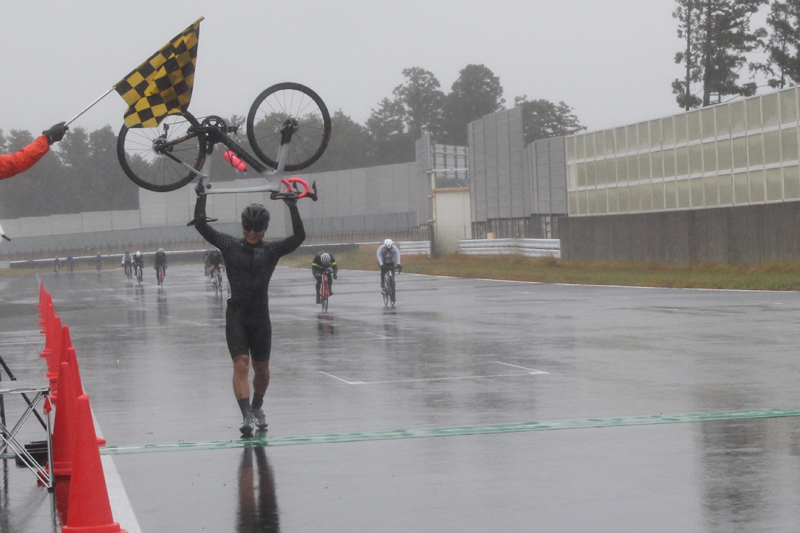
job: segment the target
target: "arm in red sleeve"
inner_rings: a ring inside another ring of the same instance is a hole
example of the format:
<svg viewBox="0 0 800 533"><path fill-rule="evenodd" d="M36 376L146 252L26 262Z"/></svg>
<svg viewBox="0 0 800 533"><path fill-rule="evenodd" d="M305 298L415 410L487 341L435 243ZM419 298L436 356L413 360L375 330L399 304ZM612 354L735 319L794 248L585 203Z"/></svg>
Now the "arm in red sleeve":
<svg viewBox="0 0 800 533"><path fill-rule="evenodd" d="M14 154L4 155L0 155L0 179L8 178L25 171L29 169L45 155L48 151L50 146L46 136L42 135L29 145Z"/></svg>

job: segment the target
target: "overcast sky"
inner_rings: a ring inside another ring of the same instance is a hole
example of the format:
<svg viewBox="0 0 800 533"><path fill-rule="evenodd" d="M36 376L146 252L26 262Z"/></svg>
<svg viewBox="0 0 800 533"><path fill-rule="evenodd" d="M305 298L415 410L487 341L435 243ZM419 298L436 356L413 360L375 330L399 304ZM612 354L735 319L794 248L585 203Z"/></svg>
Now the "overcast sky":
<svg viewBox="0 0 800 533"><path fill-rule="evenodd" d="M566 102L586 127L596 130L679 113L670 85L682 70L672 59L682 43L677 39L673 0L392 0L185 1L47 1L5 2L0 11L0 130L25 129L37 133L56 122L69 120L182 30L202 16L196 79L190 110L195 116L246 114L253 99L267 86L287 80L306 84L319 93L331 111L341 110L362 125L378 102L404 81L402 69L417 66L433 72L447 93L466 64L484 64L500 78L508 108L517 96ZM115 131L119 128L126 105L115 92L72 124L92 130L110 124Z"/></svg>

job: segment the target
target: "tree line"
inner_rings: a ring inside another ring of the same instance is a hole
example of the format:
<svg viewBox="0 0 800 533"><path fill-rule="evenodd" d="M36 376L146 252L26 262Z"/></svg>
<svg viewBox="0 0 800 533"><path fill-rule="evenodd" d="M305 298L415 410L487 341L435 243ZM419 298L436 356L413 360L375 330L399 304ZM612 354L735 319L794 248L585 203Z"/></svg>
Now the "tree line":
<svg viewBox="0 0 800 533"><path fill-rule="evenodd" d="M54 146L37 164L27 171L12 178L0 182L0 219L75 213L87 211L138 209L138 187L126 177L119 164L116 153L117 136L110 126L89 132L80 127L71 128L62 141ZM31 143L36 138L27 130L11 130L7 135L0 129L0 153L14 153Z"/></svg>
<svg viewBox="0 0 800 533"><path fill-rule="evenodd" d="M466 65L448 93L442 92L440 83L433 73L418 67L402 70L405 81L394 89L392 96L381 99L364 124L357 123L341 110L333 112L331 141L324 155L308 170L313 173L414 161L415 142L425 133L430 133L435 143L467 146L467 123L504 108L503 89L497 76L484 65ZM0 219L96 211L138 209L138 187L126 177L118 162L116 148L117 134L108 125L92 132L76 126L34 167L10 180L0 181ZM522 107L525 144L543 138L570 134L584 129L570 107L562 101L557 104L541 99L530 100L525 95L514 98L514 105ZM33 141L34 136L26 130L12 130L6 135L0 129L0 153L13 153ZM219 156L224 150L216 149L214 155L213 172L215 181L229 181L241 176ZM234 137L242 146L247 146L243 117L234 115L227 120L228 124L241 126Z"/></svg>
<svg viewBox="0 0 800 533"><path fill-rule="evenodd" d="M413 161L415 143L424 133L429 133L434 143L467 146L468 123L504 109L506 102L499 77L484 65L470 64L463 68L447 94L442 90L440 82L432 72L419 67L406 68L402 72L404 81L394 89L391 96L383 98L372 111L364 124L357 123L340 109L332 114L332 135L329 147L311 171L318 172ZM526 145L538 139L571 134L586 129L565 102L554 103L544 99L528 99L527 95L514 97L514 106L522 107L524 136Z"/></svg>
<svg viewBox="0 0 800 533"><path fill-rule="evenodd" d="M754 96L759 88L755 77L764 76L769 87L778 88L795 85L800 81L800 0L684 0L676 0L673 16L678 22L678 37L683 41L683 48L675 54L675 63L684 66L683 76L672 81L672 89L679 107L687 110L719 103L726 97ZM752 28L752 18L765 5L770 5L765 28ZM749 59L759 52L765 59L762 63Z"/></svg>

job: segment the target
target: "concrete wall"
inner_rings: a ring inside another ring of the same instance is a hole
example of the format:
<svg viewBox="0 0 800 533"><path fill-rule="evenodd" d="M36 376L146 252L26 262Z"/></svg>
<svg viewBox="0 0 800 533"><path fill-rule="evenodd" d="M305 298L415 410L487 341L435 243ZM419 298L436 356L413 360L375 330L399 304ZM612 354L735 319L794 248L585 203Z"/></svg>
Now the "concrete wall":
<svg viewBox="0 0 800 533"><path fill-rule="evenodd" d="M471 231L470 188L452 188L450 189L434 189L433 194L435 214L434 249L437 254L450 254L458 252L460 240L469 239Z"/></svg>
<svg viewBox="0 0 800 533"><path fill-rule="evenodd" d="M776 204L596 217L569 217L561 221L562 258L589 260L595 259L671 262L719 262L737 264L800 258L800 201Z"/></svg>
<svg viewBox="0 0 800 533"><path fill-rule="evenodd" d="M347 235L357 240L391 237L396 240L428 239L427 225L431 217L431 190L429 173L430 151L428 147L427 161L303 175L309 183L316 182L320 201L301 200L299 206L310 242L315 237L347 242ZM193 228L187 228L186 223L192 219L196 196L192 186L161 194L139 188L139 209L130 211L104 211L14 219L0 221L6 234L14 240L0 247L0 256L13 254L58 252L73 249L77 252L92 248L108 249L118 242L144 247L163 241L178 247L193 241L202 246L202 239ZM282 202L271 201L268 193L238 193L230 194L208 195L207 215L220 220L214 224L237 224L242 210L251 203L263 203L271 212L272 216L267 238L283 238L291 232L291 224L288 210ZM225 184L225 188L243 188L264 185L263 178L245 178Z"/></svg>

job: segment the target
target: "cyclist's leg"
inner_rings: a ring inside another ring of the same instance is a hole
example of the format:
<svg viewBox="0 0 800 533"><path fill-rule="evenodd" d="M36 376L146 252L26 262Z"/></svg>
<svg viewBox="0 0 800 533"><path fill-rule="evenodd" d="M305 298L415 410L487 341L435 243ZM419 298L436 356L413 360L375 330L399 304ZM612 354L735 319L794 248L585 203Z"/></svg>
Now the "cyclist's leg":
<svg viewBox="0 0 800 533"><path fill-rule="evenodd" d="M254 320L251 341L251 349L254 373L253 380L253 400L251 406L258 429L267 429L266 418L262 408L263 399L269 385L270 377L269 365L271 346L271 326L268 314L257 313L253 316Z"/></svg>
<svg viewBox="0 0 800 533"><path fill-rule="evenodd" d="M321 294L322 276L321 275L317 278L316 283L316 303L320 303L321 298Z"/></svg>
<svg viewBox="0 0 800 533"><path fill-rule="evenodd" d="M248 334L254 369L253 385L254 393L262 395L266 393L270 378L269 367L269 363L271 348L271 324L268 313L252 313L247 319L248 325Z"/></svg>

